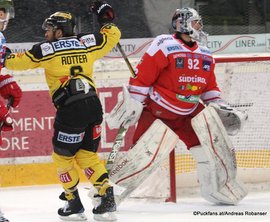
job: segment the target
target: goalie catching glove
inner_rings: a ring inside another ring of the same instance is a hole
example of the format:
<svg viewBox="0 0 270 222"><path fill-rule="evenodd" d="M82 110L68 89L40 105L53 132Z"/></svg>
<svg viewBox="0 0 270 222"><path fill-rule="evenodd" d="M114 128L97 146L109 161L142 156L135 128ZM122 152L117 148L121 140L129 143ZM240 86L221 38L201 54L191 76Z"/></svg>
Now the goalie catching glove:
<svg viewBox="0 0 270 222"><path fill-rule="evenodd" d="M113 21L115 17L115 14L113 8L105 1L101 1L97 0L92 3L90 7L91 12L95 13L97 16L98 22L102 25L109 23Z"/></svg>
<svg viewBox="0 0 270 222"><path fill-rule="evenodd" d="M230 136L233 136L240 132L243 126L245 121L248 119L248 115L246 111L242 111L235 109L231 107L223 100L217 100L213 102L210 102L208 105L214 108L218 114L227 132Z"/></svg>

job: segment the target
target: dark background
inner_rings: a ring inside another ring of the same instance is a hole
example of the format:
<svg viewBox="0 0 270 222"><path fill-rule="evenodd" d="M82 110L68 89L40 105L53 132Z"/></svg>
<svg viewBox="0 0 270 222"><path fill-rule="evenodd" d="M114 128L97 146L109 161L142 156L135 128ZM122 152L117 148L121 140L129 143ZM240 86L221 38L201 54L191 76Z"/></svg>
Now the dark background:
<svg viewBox="0 0 270 222"><path fill-rule="evenodd" d="M198 0L191 1L190 7L194 7L203 18L204 25L204 29L211 35L244 34L250 34L267 33L270 29L270 0ZM4 33L8 42L38 42L44 40L44 33L41 26L45 18L56 11L70 11L75 15L77 24L77 30L80 32L93 32L97 27L97 23L95 18L88 10L90 1L83 0L14 0L15 12L15 19L10 20L8 28ZM157 34L151 32L147 20L144 9L144 0L108 0L107 2L111 4L115 10L117 15L115 22L122 31L122 38L142 38L153 37ZM171 21L162 21L168 24ZM180 1L179 2L179 8L181 8Z"/></svg>

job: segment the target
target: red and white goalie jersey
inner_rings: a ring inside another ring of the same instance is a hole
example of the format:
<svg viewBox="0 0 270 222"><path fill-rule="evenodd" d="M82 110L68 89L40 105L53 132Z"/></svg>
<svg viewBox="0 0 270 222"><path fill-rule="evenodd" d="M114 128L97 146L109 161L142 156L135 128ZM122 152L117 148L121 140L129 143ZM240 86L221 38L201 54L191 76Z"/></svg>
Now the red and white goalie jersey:
<svg viewBox="0 0 270 222"><path fill-rule="evenodd" d="M212 100L220 99L220 91L217 85L215 74L214 75L215 62L208 48L195 43L193 47L189 47L173 35L161 35L156 37L138 65L135 70L136 74L136 78L130 78L129 85L129 90L132 97L138 101L143 102L149 94L151 99L164 108L174 113L181 115L187 115L193 112L198 105L200 99L207 103Z"/></svg>

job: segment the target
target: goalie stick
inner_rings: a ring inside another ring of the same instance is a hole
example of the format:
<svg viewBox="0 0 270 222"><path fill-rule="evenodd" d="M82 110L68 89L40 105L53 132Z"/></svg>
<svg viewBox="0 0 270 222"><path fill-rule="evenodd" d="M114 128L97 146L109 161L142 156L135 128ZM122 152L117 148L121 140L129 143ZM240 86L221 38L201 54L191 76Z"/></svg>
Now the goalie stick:
<svg viewBox="0 0 270 222"><path fill-rule="evenodd" d="M106 169L107 169L109 175L111 169L112 169L114 163L121 146L126 134L127 130L129 129L130 121L131 120L126 120L128 121L123 122L120 127L117 134L113 144L112 149L108 157L106 165Z"/></svg>
<svg viewBox="0 0 270 222"><path fill-rule="evenodd" d="M115 138L111 151L108 156L106 164L106 168L109 174L115 162L117 156L121 147L123 141L125 137L127 130L128 132L129 127L132 123L131 119L126 119L121 123L119 129L118 127L118 132ZM121 43L117 43L117 46L129 69L131 73L132 77L134 77L136 76L132 66L131 65L125 53L120 44ZM96 192L92 189L93 188L85 187L85 189L89 190L88 196L92 198L93 193ZM122 189L119 185L117 190L121 190ZM137 111L139 109L137 105L136 108ZM135 111L134 111L130 114L133 115ZM124 88L126 87L123 87L123 93L125 89ZM110 129L110 125L108 123L108 125ZM114 183L114 187L116 186Z"/></svg>
<svg viewBox="0 0 270 222"><path fill-rule="evenodd" d="M128 120L124 122L123 122L120 127L117 134L113 144L112 149L108 157L106 165L106 168L108 172L108 174L113 165L121 146L126 134L127 130L129 129L130 123L132 121ZM122 48L122 47L118 41L117 45L117 49L118 48L128 67L131 73L132 77L134 77L136 76L133 68L127 57L127 56Z"/></svg>

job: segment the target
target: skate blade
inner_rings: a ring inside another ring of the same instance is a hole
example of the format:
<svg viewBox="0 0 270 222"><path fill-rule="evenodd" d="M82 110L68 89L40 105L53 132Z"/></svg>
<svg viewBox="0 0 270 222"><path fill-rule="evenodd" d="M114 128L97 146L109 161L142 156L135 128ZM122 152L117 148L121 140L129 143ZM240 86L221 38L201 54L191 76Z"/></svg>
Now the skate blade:
<svg viewBox="0 0 270 222"><path fill-rule="evenodd" d="M60 216L60 219L64 221L86 221L87 219L86 215L83 213L77 213L79 214L74 214L67 216Z"/></svg>
<svg viewBox="0 0 270 222"><path fill-rule="evenodd" d="M107 212L103 214L94 214L94 220L99 221L116 221L117 219L116 215L112 212Z"/></svg>

